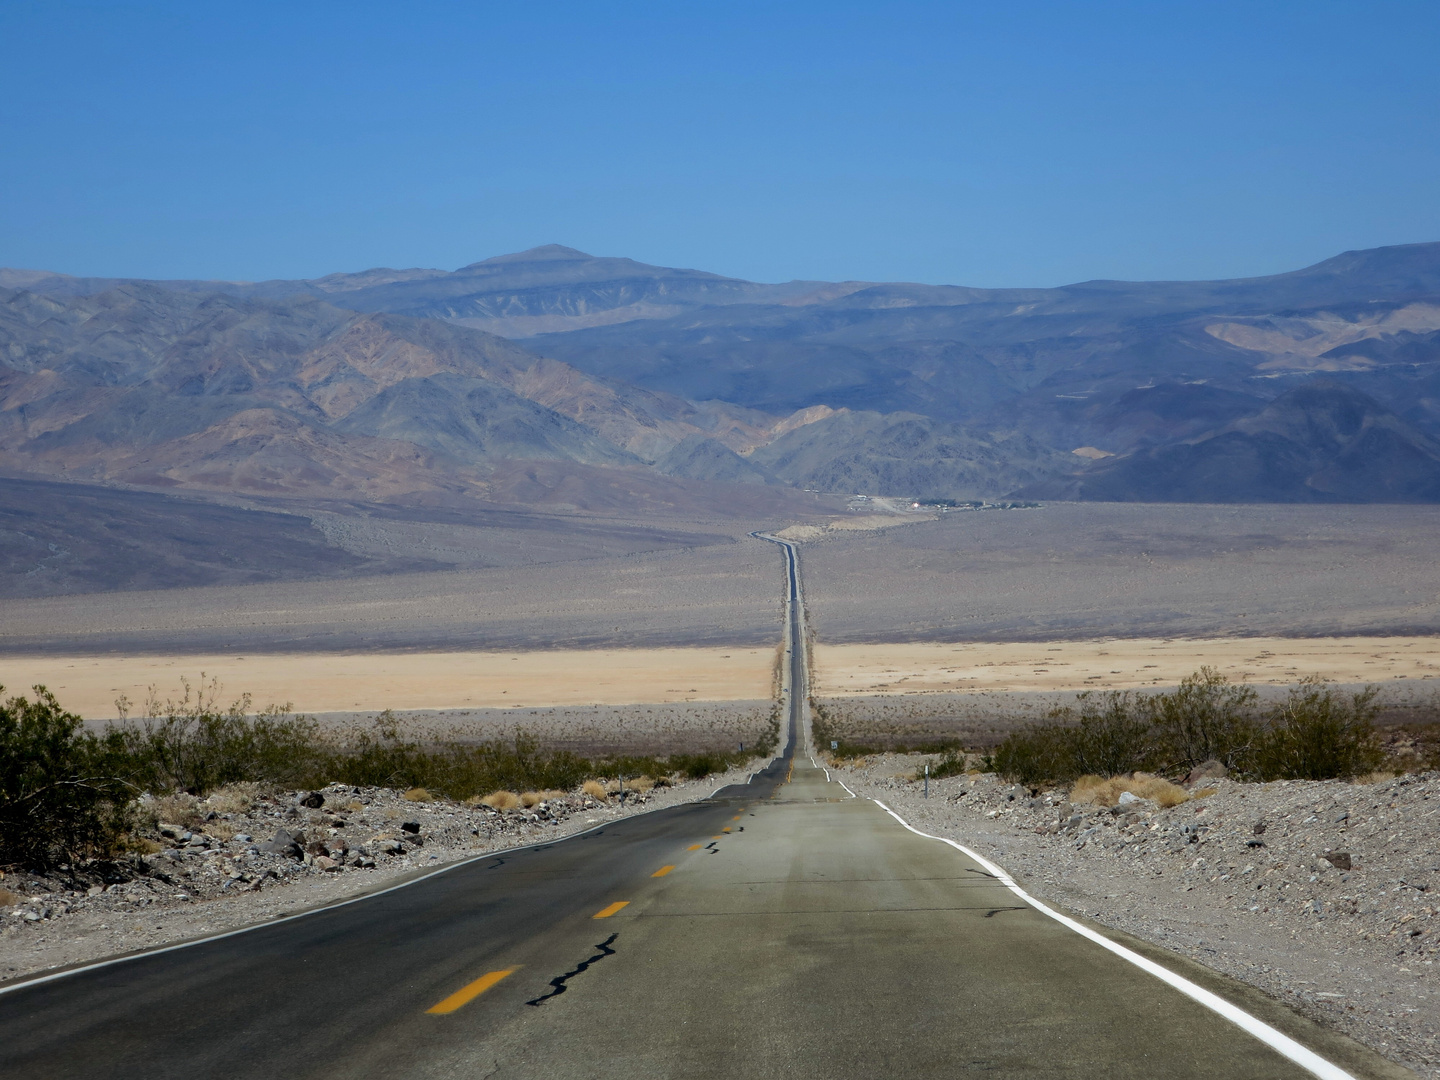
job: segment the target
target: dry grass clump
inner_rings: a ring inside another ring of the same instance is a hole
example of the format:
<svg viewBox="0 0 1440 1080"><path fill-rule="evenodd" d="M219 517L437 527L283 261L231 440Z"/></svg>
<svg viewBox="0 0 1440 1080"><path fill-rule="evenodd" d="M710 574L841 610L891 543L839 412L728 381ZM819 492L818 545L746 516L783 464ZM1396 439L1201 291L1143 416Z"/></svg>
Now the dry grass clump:
<svg viewBox="0 0 1440 1080"><path fill-rule="evenodd" d="M1077 804L1093 804L1109 807L1116 806L1122 793L1129 792L1139 798L1150 800L1163 807L1173 807L1189 800L1193 796L1183 788L1167 780L1145 772L1137 772L1127 776L1118 776L1107 779L1094 775L1081 776L1075 783L1070 796L1071 802Z"/></svg>
<svg viewBox="0 0 1440 1080"><path fill-rule="evenodd" d="M215 839L228 842L238 831L234 826L227 822L217 820L204 823L204 832Z"/></svg>
<svg viewBox="0 0 1440 1080"><path fill-rule="evenodd" d="M181 792L154 799L146 809L148 814L153 814L157 822L162 821L180 825L192 830L200 829L204 822L203 816L199 811L201 801L194 796Z"/></svg>
<svg viewBox="0 0 1440 1080"><path fill-rule="evenodd" d="M253 805L261 792L261 784L249 782L240 782L226 785L212 792L205 801L208 808L218 813L238 814L248 811Z"/></svg>
<svg viewBox="0 0 1440 1080"><path fill-rule="evenodd" d="M428 802L433 801L434 797L428 789L421 787L415 787L404 792L402 797L407 801L412 802Z"/></svg>
<svg viewBox="0 0 1440 1080"><path fill-rule="evenodd" d="M0 888L0 907L6 907L19 904L23 900L21 896L7 889Z"/></svg>
<svg viewBox="0 0 1440 1080"><path fill-rule="evenodd" d="M625 790L640 793L647 792L653 789L655 785L655 781L646 775L625 781Z"/></svg>
<svg viewBox="0 0 1440 1080"><path fill-rule="evenodd" d="M1218 793L1218 789L1214 787L1205 787L1194 792L1193 797L1196 799L1208 798Z"/></svg>
<svg viewBox="0 0 1440 1080"><path fill-rule="evenodd" d="M597 799L604 799L608 796L605 788L602 784L594 780L586 780L581 788L581 793L586 796Z"/></svg>
<svg viewBox="0 0 1440 1080"><path fill-rule="evenodd" d="M488 806L494 809L505 811L517 809L521 806L521 797L515 792L503 791L497 791L478 799L478 804Z"/></svg>
<svg viewBox="0 0 1440 1080"><path fill-rule="evenodd" d="M1352 781L1356 784L1365 785L1386 782L1395 779L1397 775L1395 772L1383 770L1376 770L1357 777Z"/></svg>
<svg viewBox="0 0 1440 1080"><path fill-rule="evenodd" d="M531 808L549 800L567 797L568 793L562 790L549 789L540 791L528 791L520 794L520 801L525 808Z"/></svg>

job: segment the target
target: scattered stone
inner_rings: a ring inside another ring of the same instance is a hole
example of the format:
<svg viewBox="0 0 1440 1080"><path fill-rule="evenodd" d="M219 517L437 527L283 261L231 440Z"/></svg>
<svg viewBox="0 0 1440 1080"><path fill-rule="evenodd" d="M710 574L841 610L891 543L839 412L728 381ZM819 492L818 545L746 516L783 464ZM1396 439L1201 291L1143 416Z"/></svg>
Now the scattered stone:
<svg viewBox="0 0 1440 1080"><path fill-rule="evenodd" d="M1188 774L1184 782L1186 786L1197 786L1226 777L1228 773L1227 767L1221 762L1215 759L1211 759L1196 767Z"/></svg>
<svg viewBox="0 0 1440 1080"><path fill-rule="evenodd" d="M317 809L323 806L325 802L325 797L320 791L311 791L299 800L299 805L313 809Z"/></svg>
<svg viewBox="0 0 1440 1080"><path fill-rule="evenodd" d="M1329 852L1322 857L1337 869L1347 871L1352 870L1352 862L1351 855L1347 852Z"/></svg>
<svg viewBox="0 0 1440 1080"><path fill-rule="evenodd" d="M295 836L282 829L277 831L271 840L259 845L259 849L262 854L271 854L282 855L297 859L302 857L303 852Z"/></svg>

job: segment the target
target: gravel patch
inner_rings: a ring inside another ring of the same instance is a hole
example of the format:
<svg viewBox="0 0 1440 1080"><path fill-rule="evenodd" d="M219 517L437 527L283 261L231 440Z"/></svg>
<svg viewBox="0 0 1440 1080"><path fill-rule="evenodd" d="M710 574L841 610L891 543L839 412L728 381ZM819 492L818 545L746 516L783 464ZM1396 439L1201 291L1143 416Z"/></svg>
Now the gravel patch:
<svg viewBox="0 0 1440 1080"><path fill-rule="evenodd" d="M1179 952L1224 974L1241 979L1427 1077L1440 1078L1440 988L1435 965L1440 939L1440 773L1408 775L1377 783L1287 781L1253 784L1206 780L1215 793L1165 809L1143 799L1112 808L1071 804L1065 791L1038 794L985 773L931 781L928 800L912 773L927 759L912 755L882 755L839 768L838 773L859 796L881 799L919 829L963 842L998 862L1034 895L1097 922Z"/></svg>
<svg viewBox="0 0 1440 1080"><path fill-rule="evenodd" d="M441 801L411 802L397 790L334 785L315 791L252 796L224 791L208 800L192 800L189 814L180 814L185 799L162 800L154 805L161 815L186 818L178 823L163 819L151 834L156 852L44 874L17 872L0 877L0 984L28 975L252 925L392 885L419 873L490 851L560 839L609 821L704 798L722 786L744 782L758 764L697 780L597 799L575 794L549 799L531 808L506 811Z"/></svg>

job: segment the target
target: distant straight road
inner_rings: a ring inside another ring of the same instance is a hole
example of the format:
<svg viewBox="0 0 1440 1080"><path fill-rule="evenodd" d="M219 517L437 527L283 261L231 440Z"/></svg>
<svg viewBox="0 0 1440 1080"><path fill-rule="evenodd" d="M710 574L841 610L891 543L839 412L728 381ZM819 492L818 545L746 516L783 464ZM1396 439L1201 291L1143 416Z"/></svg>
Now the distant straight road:
<svg viewBox="0 0 1440 1080"><path fill-rule="evenodd" d="M906 828L876 802L856 798L813 763L805 747L805 661L801 597L793 547L782 544L789 569L790 715L787 750L746 785L726 788L708 800L628 819L569 840L486 857L368 899L206 942L0 992L0 1076L103 1078L487 1077L532 1078L942 1077L1269 1078L1407 1075L1350 1043L1313 1031L1327 1058L1346 1057L1344 1070L1315 1057L1299 1064L1236 1023L1026 902L992 866Z"/></svg>

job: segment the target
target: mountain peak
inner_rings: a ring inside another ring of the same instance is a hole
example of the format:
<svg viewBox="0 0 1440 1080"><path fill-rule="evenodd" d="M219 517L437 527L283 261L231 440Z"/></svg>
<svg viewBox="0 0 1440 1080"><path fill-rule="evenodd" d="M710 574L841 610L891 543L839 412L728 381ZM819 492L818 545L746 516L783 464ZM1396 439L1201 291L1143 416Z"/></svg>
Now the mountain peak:
<svg viewBox="0 0 1440 1080"><path fill-rule="evenodd" d="M476 262L460 268L466 270L480 267L527 262L587 261L595 257L576 249L558 244L547 244L520 252L498 256Z"/></svg>

